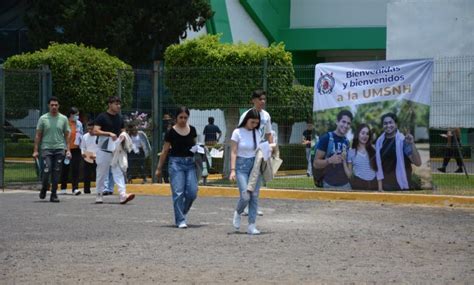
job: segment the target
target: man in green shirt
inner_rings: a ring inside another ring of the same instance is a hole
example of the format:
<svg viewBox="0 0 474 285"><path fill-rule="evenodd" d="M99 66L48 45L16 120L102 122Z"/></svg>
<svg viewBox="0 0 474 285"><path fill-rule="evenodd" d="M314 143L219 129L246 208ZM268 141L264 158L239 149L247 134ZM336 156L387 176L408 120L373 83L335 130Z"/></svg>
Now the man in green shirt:
<svg viewBox="0 0 474 285"><path fill-rule="evenodd" d="M49 112L40 117L37 124L34 145L33 157L37 159L39 155L38 149L41 144L41 156L43 161L42 174L42 186L39 197L43 200L46 196L46 193L49 187L49 176L51 176L51 189L50 202L59 202L57 195L57 191L59 176L61 172L61 168L65 155L69 159L72 157L67 143L70 132L70 129L67 117L59 113L59 100L55 97L51 97L48 102Z"/></svg>

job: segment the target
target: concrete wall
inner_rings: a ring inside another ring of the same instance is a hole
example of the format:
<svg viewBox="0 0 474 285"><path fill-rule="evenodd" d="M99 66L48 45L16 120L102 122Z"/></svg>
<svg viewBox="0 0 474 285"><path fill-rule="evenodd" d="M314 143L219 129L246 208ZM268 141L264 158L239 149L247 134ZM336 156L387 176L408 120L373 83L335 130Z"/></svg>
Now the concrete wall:
<svg viewBox="0 0 474 285"><path fill-rule="evenodd" d="M386 5L389 0L291 0L291 7L290 28L323 28L346 27L384 27L386 24Z"/></svg>
<svg viewBox="0 0 474 285"><path fill-rule="evenodd" d="M433 58L438 57L472 55L474 54L474 0L396 0L390 2L387 6L387 59Z"/></svg>

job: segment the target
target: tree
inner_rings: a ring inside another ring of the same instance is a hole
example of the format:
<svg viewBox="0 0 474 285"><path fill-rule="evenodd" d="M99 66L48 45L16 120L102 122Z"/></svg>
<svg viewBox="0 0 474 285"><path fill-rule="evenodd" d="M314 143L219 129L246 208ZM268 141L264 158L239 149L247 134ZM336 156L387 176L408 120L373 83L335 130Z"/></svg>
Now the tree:
<svg viewBox="0 0 474 285"><path fill-rule="evenodd" d="M180 37L186 37L186 30L190 28L195 31L204 26L206 20L213 16L208 1L204 0L105 0L101 1L89 0L31 0L25 19L29 31L28 36L34 47L38 49L47 47L50 42L69 43L81 43L103 49L107 48L108 52L135 66L140 65L148 65L154 60L161 59L166 48L169 44L177 43Z"/></svg>
<svg viewBox="0 0 474 285"><path fill-rule="evenodd" d="M31 53L12 56L5 63L5 69L18 69L33 70L42 65L46 65L50 68L53 80L53 94L61 101L61 111L65 113L72 106L76 106L84 113L96 113L104 111L107 105L106 99L117 94L117 70L130 70L131 67L115 57L108 55L105 51L80 45L68 44L52 44L46 49ZM10 96L5 97L8 106L30 106L28 102L37 102L36 93L18 94L21 90L15 89L16 86L7 81L6 88ZM134 78L132 72L127 72L122 76L121 93L123 104L127 106L131 101L131 94Z"/></svg>

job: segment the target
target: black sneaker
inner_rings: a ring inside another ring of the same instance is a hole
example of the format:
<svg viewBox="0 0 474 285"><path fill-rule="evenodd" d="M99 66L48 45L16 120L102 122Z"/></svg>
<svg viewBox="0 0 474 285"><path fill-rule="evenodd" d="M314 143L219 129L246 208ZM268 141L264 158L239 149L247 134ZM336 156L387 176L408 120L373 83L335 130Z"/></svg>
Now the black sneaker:
<svg viewBox="0 0 474 285"><path fill-rule="evenodd" d="M60 201L56 195L51 195L50 198L50 202L52 202L56 203L60 202Z"/></svg>
<svg viewBox="0 0 474 285"><path fill-rule="evenodd" d="M446 173L446 168L445 167L441 167L436 169L441 172Z"/></svg>
<svg viewBox="0 0 474 285"><path fill-rule="evenodd" d="M113 195L113 193L108 191L104 191L103 194L103 196Z"/></svg>
<svg viewBox="0 0 474 285"><path fill-rule="evenodd" d="M457 173L463 173L464 172L462 168L460 167L454 172Z"/></svg>
<svg viewBox="0 0 474 285"><path fill-rule="evenodd" d="M45 199L46 195L47 189L43 189L43 187L40 191L39 196L40 199Z"/></svg>

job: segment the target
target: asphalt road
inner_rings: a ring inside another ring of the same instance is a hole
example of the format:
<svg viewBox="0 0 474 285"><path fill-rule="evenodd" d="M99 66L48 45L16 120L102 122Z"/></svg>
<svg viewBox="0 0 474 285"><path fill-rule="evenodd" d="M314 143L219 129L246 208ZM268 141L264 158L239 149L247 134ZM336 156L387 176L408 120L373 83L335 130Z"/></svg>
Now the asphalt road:
<svg viewBox="0 0 474 285"><path fill-rule="evenodd" d="M258 284L279 283L290 284L313 283L427 283L446 284L473 283L474 276L474 209L390 205L373 203L278 200L261 200L262 217L258 217L257 224L262 232L261 236L249 236L243 232L247 223L243 222L242 233L232 231L231 220L236 198L198 198L189 216L189 228L184 230L174 228L171 197L139 196L128 205L119 205L117 196L107 197L103 205L95 205L93 196L61 196L58 204L38 200L38 191L8 191L0 194L0 284L78 283L83 284L122 283L141 284L154 283L195 284L224 283L251 283Z"/></svg>

